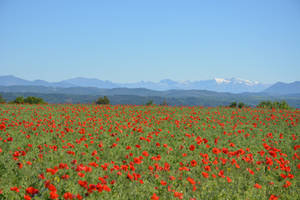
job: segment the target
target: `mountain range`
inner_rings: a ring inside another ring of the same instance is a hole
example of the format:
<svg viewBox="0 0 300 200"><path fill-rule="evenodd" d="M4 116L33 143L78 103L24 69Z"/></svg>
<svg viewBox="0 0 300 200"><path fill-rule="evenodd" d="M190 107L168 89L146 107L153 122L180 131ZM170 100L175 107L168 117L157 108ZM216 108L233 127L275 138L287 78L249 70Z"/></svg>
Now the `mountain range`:
<svg viewBox="0 0 300 200"><path fill-rule="evenodd" d="M229 79L217 79L202 81L194 81L178 82L166 79L159 82L141 82L125 84L114 83L110 81L104 81L96 79L80 78L76 78L65 80L58 82L49 82L41 80L30 81L12 76L0 76L0 93L7 101L11 101L20 96L35 96L43 98L49 103L94 103L99 96L108 96L112 104L126 104L141 105L151 100L156 104L160 104L164 101L168 101L168 105L184 105L191 106L195 105L210 106L227 105L233 101L243 102L251 106L256 106L259 102L267 100L274 100L278 101L285 100L292 106L296 108L300 108L300 81L296 81L292 83L283 83L279 82L270 86L252 81L247 81L235 78Z"/></svg>
<svg viewBox="0 0 300 200"><path fill-rule="evenodd" d="M299 94L300 92L300 81L294 81L296 82L288 83L278 82L268 88L264 90L264 92L272 94L278 94L282 95L291 94Z"/></svg>
<svg viewBox="0 0 300 200"><path fill-rule="evenodd" d="M31 81L23 79L10 75L6 76L0 76L0 86L34 86L57 87L65 88L78 87L92 87L105 89L122 88L143 88L160 91L171 90L206 90L220 92L240 93L245 92L263 92L264 90L268 90L271 85L269 84L265 84L255 81L245 80L237 78L225 79L220 78L216 78L209 80L190 81L186 81L180 82L169 79L165 79L158 82L144 81L137 82L131 83L115 83L111 81L105 80L106 81L93 78L88 78L80 77L64 80L57 82L50 82L42 80L37 80ZM283 87L279 87L273 88L270 91L272 94L277 88L281 90L286 90L287 85ZM296 81L295 85L300 85ZM289 90L293 92L296 90Z"/></svg>

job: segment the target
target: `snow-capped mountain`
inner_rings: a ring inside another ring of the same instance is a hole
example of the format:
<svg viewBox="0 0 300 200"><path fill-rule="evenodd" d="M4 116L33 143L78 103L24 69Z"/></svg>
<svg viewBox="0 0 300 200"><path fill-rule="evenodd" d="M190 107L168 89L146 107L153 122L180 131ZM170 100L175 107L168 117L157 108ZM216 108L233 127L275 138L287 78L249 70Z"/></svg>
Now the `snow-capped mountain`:
<svg viewBox="0 0 300 200"><path fill-rule="evenodd" d="M245 80L236 78L226 79L219 78L215 78L211 80L189 81L178 82L169 79L165 79L158 82L145 82L143 81L135 83L125 84L121 84L122 87L133 88L144 88L156 90L170 90L174 89L181 90L181 89L188 90L192 89L199 90L208 90L222 92L240 93L243 92L258 92L262 91L270 85L260 83L256 81Z"/></svg>
<svg viewBox="0 0 300 200"><path fill-rule="evenodd" d="M219 84L229 84L231 83L236 84L240 84L245 85L252 86L260 84L258 81L245 80L237 78L226 79L220 78L214 78L215 81Z"/></svg>
<svg viewBox="0 0 300 200"><path fill-rule="evenodd" d="M105 81L97 79L85 78L81 77L69 79L58 82L49 82L41 80L30 81L26 80L13 76L0 76L0 86L26 85L30 85L52 87L61 87L65 88L72 87L92 87L109 89L116 88L144 88L163 91L164 90L189 90L193 89L198 90L207 90L221 92L239 93L246 92L260 92L264 90L271 85L260 83L256 81L245 80L237 78L226 79L222 78L215 78L210 80L188 81L176 81L169 79L165 79L158 82L144 81L137 82L133 83L116 83L106 80Z"/></svg>
<svg viewBox="0 0 300 200"><path fill-rule="evenodd" d="M257 81L245 80L237 78L225 79L219 78L215 78L214 80L217 85L212 84L211 87L214 91L218 91L235 93L248 92L258 92L262 91L268 87L269 86L268 84L264 84Z"/></svg>

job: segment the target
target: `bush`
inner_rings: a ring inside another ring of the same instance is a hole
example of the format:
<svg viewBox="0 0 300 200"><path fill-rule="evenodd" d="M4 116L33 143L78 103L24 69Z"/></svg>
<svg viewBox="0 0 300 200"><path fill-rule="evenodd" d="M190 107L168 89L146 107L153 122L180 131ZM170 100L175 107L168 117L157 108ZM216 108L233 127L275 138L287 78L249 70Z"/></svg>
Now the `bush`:
<svg viewBox="0 0 300 200"><path fill-rule="evenodd" d="M0 95L0 103L5 103L5 99L3 98L1 94Z"/></svg>
<svg viewBox="0 0 300 200"><path fill-rule="evenodd" d="M231 102L229 106L231 108L236 108L236 107L240 108L247 107L246 104L245 104L242 102L236 103L238 102Z"/></svg>
<svg viewBox="0 0 300 200"><path fill-rule="evenodd" d="M237 102L230 102L232 103L228 106L231 108L236 108L237 106Z"/></svg>
<svg viewBox="0 0 300 200"><path fill-rule="evenodd" d="M153 105L153 100L150 100L144 105L148 106Z"/></svg>
<svg viewBox="0 0 300 200"><path fill-rule="evenodd" d="M23 104L24 102L24 97L22 96L20 96L16 98L13 102L14 103L19 104Z"/></svg>
<svg viewBox="0 0 300 200"><path fill-rule="evenodd" d="M29 104L45 104L46 102L41 98L32 96L28 96L27 98L22 97L24 96L20 96L16 98L13 102L13 103L20 104L26 103Z"/></svg>
<svg viewBox="0 0 300 200"><path fill-rule="evenodd" d="M273 101L275 102L269 101L264 101L260 102L257 106L259 108L275 109L283 109L288 110L286 109L291 109L291 108L287 103L287 102L283 100L284 101Z"/></svg>
<svg viewBox="0 0 300 200"><path fill-rule="evenodd" d="M257 106L259 108L272 108L272 104L274 104L270 101L264 101L260 102Z"/></svg>
<svg viewBox="0 0 300 200"><path fill-rule="evenodd" d="M242 108L246 106L243 102L239 102L238 104L238 108Z"/></svg>
<svg viewBox="0 0 300 200"><path fill-rule="evenodd" d="M101 97L98 98L96 102L96 104L109 104L110 103L109 99L105 96L103 98Z"/></svg>
<svg viewBox="0 0 300 200"><path fill-rule="evenodd" d="M45 104L45 101L41 98L32 96L28 96L28 97L24 99L24 103L33 104Z"/></svg>

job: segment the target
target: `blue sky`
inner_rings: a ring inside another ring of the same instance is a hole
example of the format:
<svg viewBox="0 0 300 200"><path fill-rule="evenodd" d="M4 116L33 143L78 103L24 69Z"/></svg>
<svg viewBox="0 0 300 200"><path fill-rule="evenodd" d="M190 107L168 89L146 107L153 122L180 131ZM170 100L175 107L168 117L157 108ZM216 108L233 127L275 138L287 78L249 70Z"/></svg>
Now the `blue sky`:
<svg viewBox="0 0 300 200"><path fill-rule="evenodd" d="M225 78L236 77L270 83L278 81L291 82L300 79L300 0L205 0L190 0L182 1L170 0L122 0L118 1L110 0L105 1L47 0L13 0L0 0L0 75L12 74L29 80L40 79L51 81L57 81L80 76L117 82L156 81L167 78L180 81L185 80L202 80L217 77Z"/></svg>

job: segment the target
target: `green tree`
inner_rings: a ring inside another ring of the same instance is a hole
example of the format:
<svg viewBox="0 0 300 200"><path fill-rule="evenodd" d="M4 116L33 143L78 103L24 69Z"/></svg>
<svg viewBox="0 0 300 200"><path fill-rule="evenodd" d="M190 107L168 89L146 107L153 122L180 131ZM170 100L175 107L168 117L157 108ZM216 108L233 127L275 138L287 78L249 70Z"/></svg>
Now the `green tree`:
<svg viewBox="0 0 300 200"><path fill-rule="evenodd" d="M22 96L20 96L16 98L13 102L14 103L19 104L23 104L24 102L24 97Z"/></svg>
<svg viewBox="0 0 300 200"><path fill-rule="evenodd" d="M153 105L153 100L150 100L144 105L148 106Z"/></svg>
<svg viewBox="0 0 300 200"><path fill-rule="evenodd" d="M21 104L25 103L28 104L43 104L47 103L41 98L32 96L29 96L25 98L22 96L20 96L16 98L12 103Z"/></svg>
<svg viewBox="0 0 300 200"><path fill-rule="evenodd" d="M262 101L256 106L259 108L267 108L271 109L273 107L273 103L270 101Z"/></svg>
<svg viewBox="0 0 300 200"><path fill-rule="evenodd" d="M96 104L109 104L110 102L110 101L107 96L102 97L104 98L100 97L98 98L96 102Z"/></svg>
<svg viewBox="0 0 300 200"><path fill-rule="evenodd" d="M103 100L104 98L104 104L109 104L110 102L110 101L107 96L104 96Z"/></svg>
<svg viewBox="0 0 300 200"><path fill-rule="evenodd" d="M291 109L291 108L286 101L282 100L284 101L273 101L275 102L269 101L264 101L260 102L257 106L259 108L275 109L283 109L288 110L286 109Z"/></svg>
<svg viewBox="0 0 300 200"><path fill-rule="evenodd" d="M4 98L3 98L1 94L0 95L0 103L5 103L6 102Z"/></svg>
<svg viewBox="0 0 300 200"><path fill-rule="evenodd" d="M231 102L229 106L231 108L236 108L237 106L237 102Z"/></svg>
<svg viewBox="0 0 300 200"><path fill-rule="evenodd" d="M286 101L282 100L284 101L279 102L279 109L287 109L285 110L290 109L291 109L291 108Z"/></svg>
<svg viewBox="0 0 300 200"><path fill-rule="evenodd" d="M238 104L238 108L242 108L246 106L245 105L243 102L239 102Z"/></svg>
<svg viewBox="0 0 300 200"><path fill-rule="evenodd" d="M45 104L45 101L41 98L32 96L28 96L28 97L24 99L24 103L33 104Z"/></svg>

